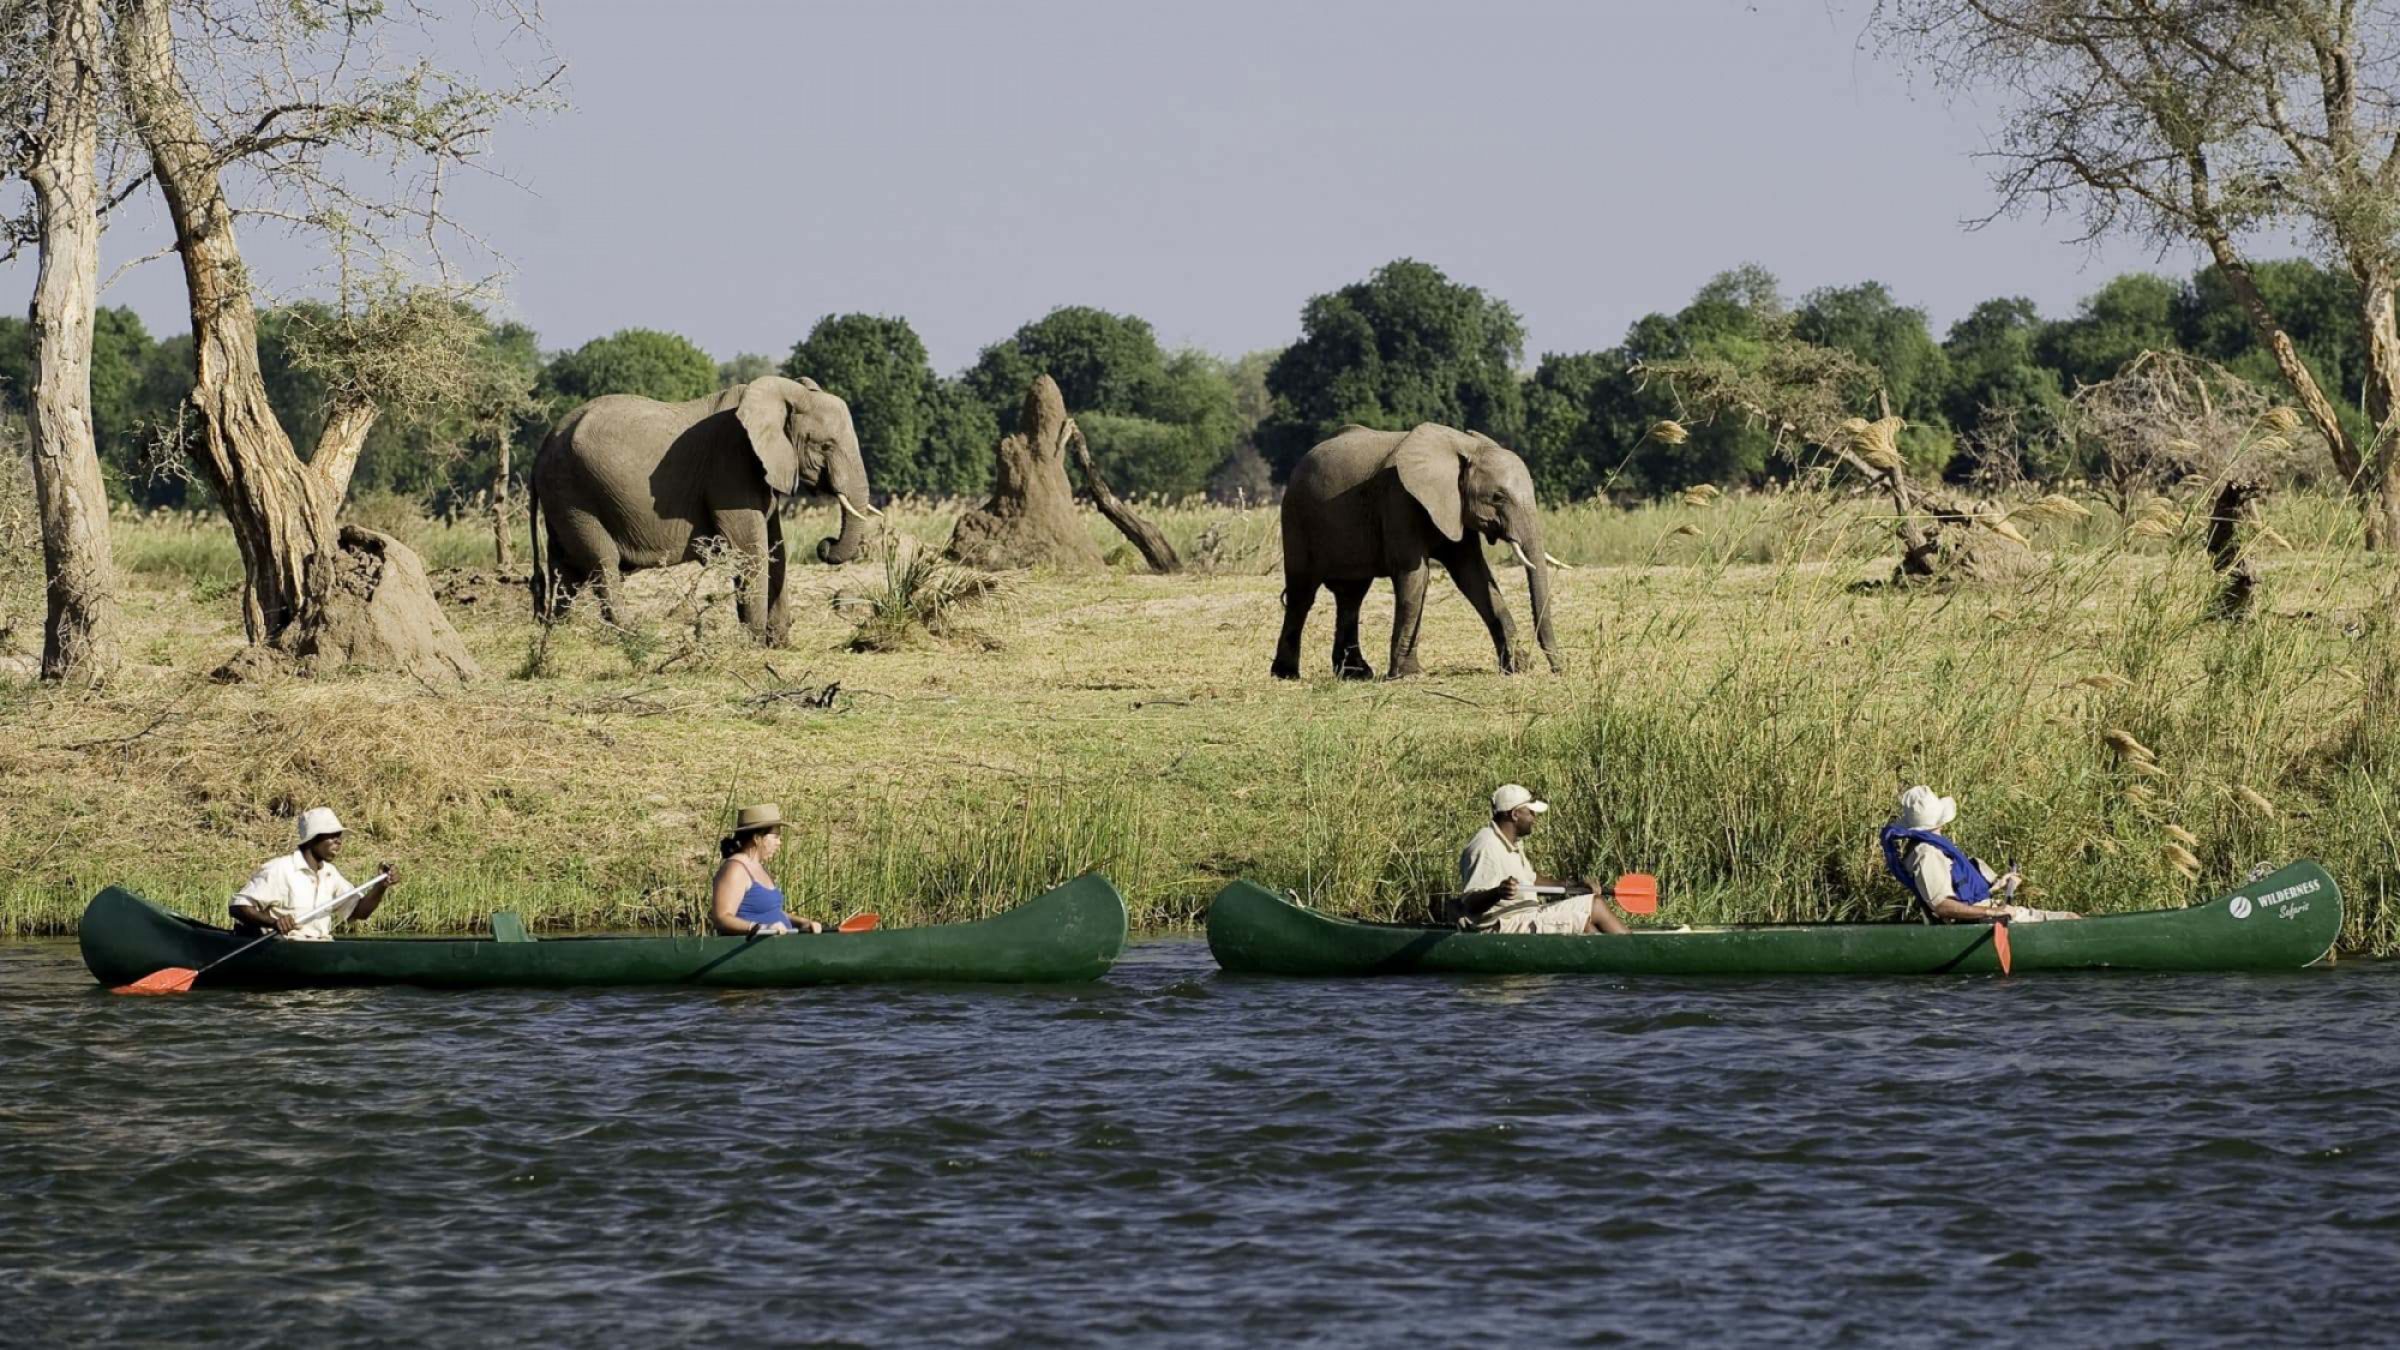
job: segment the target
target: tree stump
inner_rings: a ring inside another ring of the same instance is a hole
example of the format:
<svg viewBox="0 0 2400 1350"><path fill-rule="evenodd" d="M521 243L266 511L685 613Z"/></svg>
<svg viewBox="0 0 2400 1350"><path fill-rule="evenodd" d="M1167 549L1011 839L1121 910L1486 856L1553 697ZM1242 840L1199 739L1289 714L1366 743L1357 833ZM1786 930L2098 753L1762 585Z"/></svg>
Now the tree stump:
<svg viewBox="0 0 2400 1350"><path fill-rule="evenodd" d="M1031 382L1022 408L1018 432L999 441L992 498L982 507L960 518L946 553L951 560L989 571L1045 565L1078 570L1101 567L1102 557L1076 509L1065 466L1067 414L1059 387L1046 373Z"/></svg>
<svg viewBox="0 0 2400 1350"><path fill-rule="evenodd" d="M215 672L219 681L261 678L295 667L305 674L332 674L348 669L405 672L427 684L450 686L478 676L481 671L440 608L418 556L396 539L356 525L343 525L329 590L314 622L292 626L277 643L251 646Z"/></svg>

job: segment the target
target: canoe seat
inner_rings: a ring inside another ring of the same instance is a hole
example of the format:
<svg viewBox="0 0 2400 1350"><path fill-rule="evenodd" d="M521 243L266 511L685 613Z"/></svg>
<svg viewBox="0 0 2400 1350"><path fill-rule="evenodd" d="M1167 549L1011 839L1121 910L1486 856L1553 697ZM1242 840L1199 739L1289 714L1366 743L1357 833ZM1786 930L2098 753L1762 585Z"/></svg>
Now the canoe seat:
<svg viewBox="0 0 2400 1350"><path fill-rule="evenodd" d="M520 917L515 912L495 912L491 918L493 940L500 942L528 942L533 940L528 934Z"/></svg>

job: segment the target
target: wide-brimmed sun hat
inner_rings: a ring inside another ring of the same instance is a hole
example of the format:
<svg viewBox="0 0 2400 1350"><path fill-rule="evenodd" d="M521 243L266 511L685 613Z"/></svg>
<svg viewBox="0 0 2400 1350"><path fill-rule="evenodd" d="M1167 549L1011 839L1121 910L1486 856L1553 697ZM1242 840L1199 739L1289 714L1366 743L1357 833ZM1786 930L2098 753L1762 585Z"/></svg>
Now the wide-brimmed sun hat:
<svg viewBox="0 0 2400 1350"><path fill-rule="evenodd" d="M1928 786L1916 785L1908 788L1898 796L1899 821L1906 829L1937 830L1949 825L1957 816L1956 799L1938 795Z"/></svg>
<svg viewBox="0 0 2400 1350"><path fill-rule="evenodd" d="M1491 802L1493 814L1498 815L1508 813L1520 807L1527 807L1537 814L1545 813L1549 808L1548 803L1536 797L1529 789L1517 784L1504 784L1492 794Z"/></svg>
<svg viewBox="0 0 2400 1350"><path fill-rule="evenodd" d="M344 827L330 808L319 807L305 810L298 816L297 827L299 842L303 847L321 836L344 834Z"/></svg>
<svg viewBox="0 0 2400 1350"><path fill-rule="evenodd" d="M780 830L784 824L778 804L759 804L739 808L733 831L738 835L773 829Z"/></svg>

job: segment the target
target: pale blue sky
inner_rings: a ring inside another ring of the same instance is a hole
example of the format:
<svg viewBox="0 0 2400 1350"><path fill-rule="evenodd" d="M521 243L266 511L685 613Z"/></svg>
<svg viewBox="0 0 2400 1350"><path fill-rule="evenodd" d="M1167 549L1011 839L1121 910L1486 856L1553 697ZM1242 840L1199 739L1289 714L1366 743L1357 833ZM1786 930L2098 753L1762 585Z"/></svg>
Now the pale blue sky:
<svg viewBox="0 0 2400 1350"><path fill-rule="evenodd" d="M1145 316L1166 340L1232 354L1291 341L1303 302L1403 255L1421 258L1514 304L1529 328L1528 356L1611 346L1642 313L1679 307L1709 275L1747 260L1765 264L1792 291L1878 278L1944 328L1981 298L2025 293L2057 315L2120 269L2194 265L2120 240L2094 252L2067 220L2011 219L1972 233L1959 222L1990 209L1978 108L1947 106L1857 44L1864 6L1854 0L1381 3L883 0L848 4L550 0L550 37L569 66L571 112L504 130L493 161L521 184L468 183L451 202L514 266L505 308L557 349L633 324L681 331L722 359L744 350L780 355L825 312L861 310L907 316L945 373L1054 304L1081 303ZM133 306L160 335L188 327L173 261L132 272L103 301ZM244 242L270 287L301 288L309 256L256 225ZM154 211L110 232L103 271L163 240Z"/></svg>

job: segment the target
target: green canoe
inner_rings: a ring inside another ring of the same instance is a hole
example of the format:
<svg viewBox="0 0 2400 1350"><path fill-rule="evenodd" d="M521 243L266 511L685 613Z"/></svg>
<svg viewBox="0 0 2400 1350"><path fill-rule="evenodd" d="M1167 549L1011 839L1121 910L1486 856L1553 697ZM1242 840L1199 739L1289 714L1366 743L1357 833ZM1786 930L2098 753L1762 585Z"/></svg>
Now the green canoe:
<svg viewBox="0 0 2400 1350"><path fill-rule="evenodd" d="M1998 963L1989 925L1935 925L1911 922L1739 926L1685 930L1639 929L1627 936L1516 935L1344 920L1319 913L1239 879L1218 892L1207 915L1207 936L1214 958L1226 971L1303 976L1357 976L1402 973L1577 973L1699 975L1997 973ZM2209 903L2187 908L2011 926L2012 971L2099 969L2206 971L2298 969L2327 955L2341 928L2341 897L2333 878L2314 863L2300 861Z"/></svg>
<svg viewBox="0 0 2400 1350"><path fill-rule="evenodd" d="M370 938L311 941L270 940L200 977L199 988L286 988L372 984L405 984L442 987L643 985L684 984L723 987L773 987L903 981L1036 983L1093 981L1109 970L1128 938L1128 915L1122 896L1105 877L1091 872L1006 913L978 922L851 934L792 934L761 938L683 936L528 939L513 915L495 915L494 938ZM199 969L245 942L230 931L173 914L128 891L111 886L89 904L79 926L84 963L102 985L118 988L167 967Z"/></svg>

